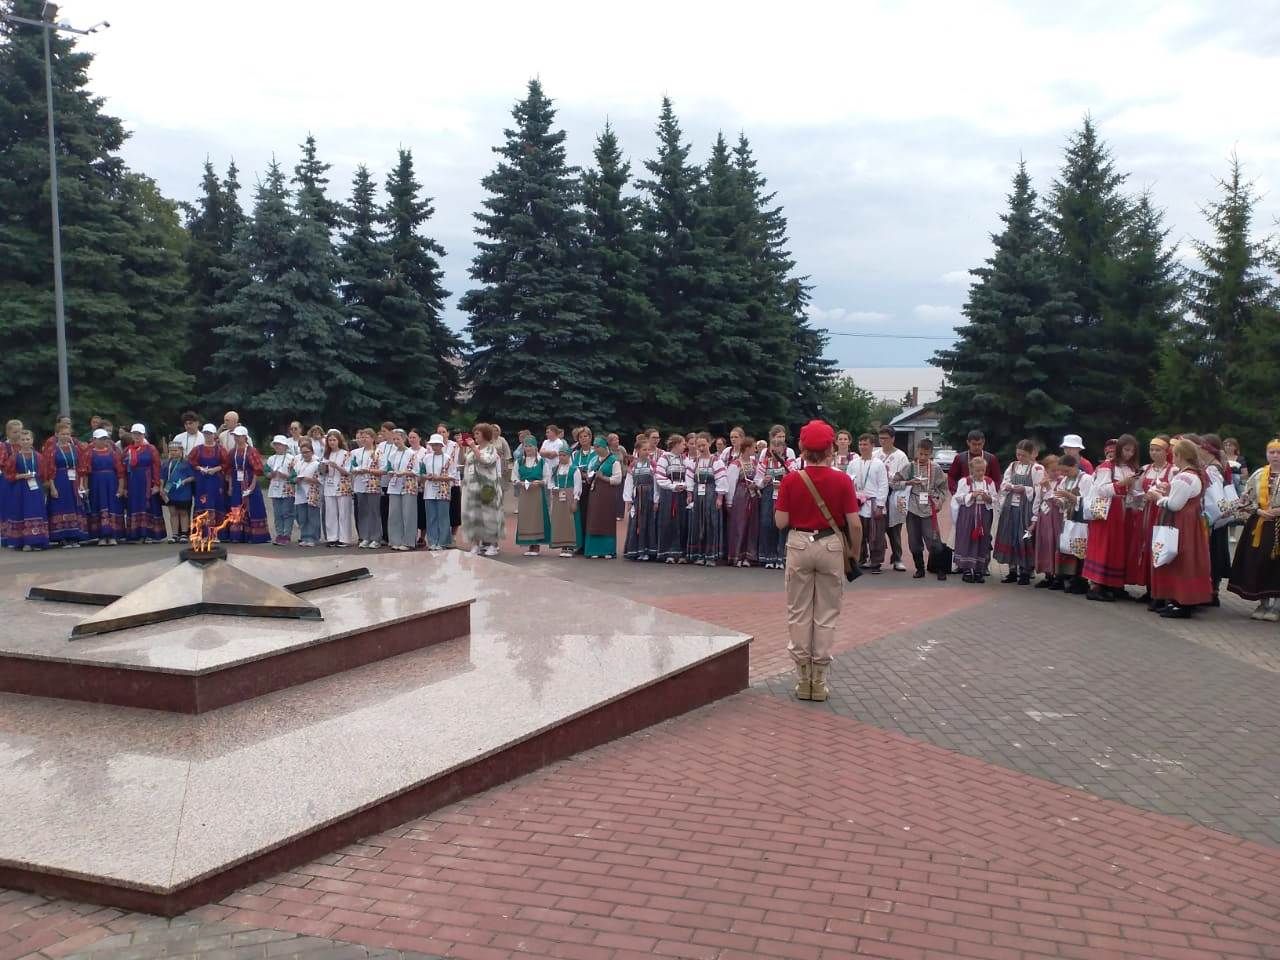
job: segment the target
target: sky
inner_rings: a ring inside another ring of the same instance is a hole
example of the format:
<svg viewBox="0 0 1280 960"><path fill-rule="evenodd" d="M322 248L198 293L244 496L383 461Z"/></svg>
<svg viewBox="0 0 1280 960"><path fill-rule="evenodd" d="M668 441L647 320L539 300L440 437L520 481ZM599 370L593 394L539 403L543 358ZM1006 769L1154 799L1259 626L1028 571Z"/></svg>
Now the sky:
<svg viewBox="0 0 1280 960"><path fill-rule="evenodd" d="M331 193L345 199L359 162L382 182L401 146L412 149L419 178L437 210L428 230L444 245L450 324L463 327L455 299L468 288L475 212L513 104L533 76L556 102L572 164L587 165L595 137L608 120L637 172L653 153L660 98L670 95L695 159L705 160L717 131L748 134L761 169L789 217L793 254L813 286L812 319L833 334L828 353L843 368L920 366L952 337L974 268L988 255L1017 163L1024 157L1038 192L1048 193L1067 138L1090 112L1134 193L1150 189L1181 260L1194 257L1190 240L1207 236L1201 206L1213 197L1234 149L1261 194L1258 231L1271 232L1280 216L1280 126L1275 125L1275 83L1280 74L1280 22L1273 4L1258 2L934 2L650 2L641 6L593 2L444 4L390 0L377 4L305 0L143 3L139 0L65 0L60 17L82 28L105 18L112 26L84 42L98 56L90 73L93 90L132 132L123 156L175 199L194 200L206 156L222 171L234 156L250 204L253 185L273 156L291 170L307 133L316 137L321 158L331 163Z"/></svg>

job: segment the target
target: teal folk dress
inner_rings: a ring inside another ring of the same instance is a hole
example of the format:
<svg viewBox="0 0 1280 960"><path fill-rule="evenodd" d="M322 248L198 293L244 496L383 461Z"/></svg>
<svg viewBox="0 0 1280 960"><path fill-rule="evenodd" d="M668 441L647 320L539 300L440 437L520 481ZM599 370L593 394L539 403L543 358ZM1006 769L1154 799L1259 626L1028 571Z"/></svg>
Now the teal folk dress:
<svg viewBox="0 0 1280 960"><path fill-rule="evenodd" d="M524 484L545 480L545 463L540 457L531 465L526 462L526 456L521 454L516 464L517 495L519 508L515 541L518 545L550 544L551 523L546 486L524 488Z"/></svg>
<svg viewBox="0 0 1280 960"><path fill-rule="evenodd" d="M587 501L584 554L588 557L607 557L616 556L618 552L616 507L610 479L615 477L621 482L622 465L611 453L594 467L595 475L591 482L592 491Z"/></svg>

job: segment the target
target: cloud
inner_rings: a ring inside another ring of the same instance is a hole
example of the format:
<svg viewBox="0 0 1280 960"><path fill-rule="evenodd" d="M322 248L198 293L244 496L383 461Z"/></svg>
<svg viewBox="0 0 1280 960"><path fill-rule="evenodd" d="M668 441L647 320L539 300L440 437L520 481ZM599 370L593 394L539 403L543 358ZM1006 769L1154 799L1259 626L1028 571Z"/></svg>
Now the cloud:
<svg viewBox="0 0 1280 960"><path fill-rule="evenodd" d="M827 309L813 305L806 307L807 315L814 324L821 327L844 326L853 326L865 324L878 324L886 322L892 319L892 314L876 311L856 310L852 311L839 307Z"/></svg>
<svg viewBox="0 0 1280 960"><path fill-rule="evenodd" d="M939 278L939 282L949 285L967 286L971 283L972 279L968 269L952 270L942 274Z"/></svg>
<svg viewBox="0 0 1280 960"><path fill-rule="evenodd" d="M914 307L912 311L914 316L919 320L934 322L943 321L960 322L962 315L959 307L942 305L920 304Z"/></svg>

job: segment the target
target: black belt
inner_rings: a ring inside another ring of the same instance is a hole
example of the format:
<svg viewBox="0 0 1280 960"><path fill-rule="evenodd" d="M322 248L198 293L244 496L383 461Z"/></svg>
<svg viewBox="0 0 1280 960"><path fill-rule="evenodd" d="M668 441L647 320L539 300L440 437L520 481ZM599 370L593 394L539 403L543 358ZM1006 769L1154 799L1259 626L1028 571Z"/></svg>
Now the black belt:
<svg viewBox="0 0 1280 960"><path fill-rule="evenodd" d="M794 531L810 535L811 539L815 541L826 537L834 535L836 531L829 527L818 530L811 530L799 528L790 528Z"/></svg>

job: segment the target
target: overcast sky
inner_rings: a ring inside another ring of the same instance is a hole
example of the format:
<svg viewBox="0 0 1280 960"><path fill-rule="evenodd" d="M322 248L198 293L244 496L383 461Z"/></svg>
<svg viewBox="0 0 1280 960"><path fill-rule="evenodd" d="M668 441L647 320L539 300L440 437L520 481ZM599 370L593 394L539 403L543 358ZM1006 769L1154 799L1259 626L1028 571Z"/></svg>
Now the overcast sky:
<svg viewBox="0 0 1280 960"><path fill-rule="evenodd" d="M715 3L487 2L219 1L66 0L62 16L80 27L105 18L113 26L85 42L95 53L92 86L133 133L124 157L176 199L194 198L206 154L221 172L234 155L251 205L253 186L273 154L290 170L308 131L315 135L337 196L346 198L354 166L364 161L381 181L402 145L413 150L419 178L436 203L432 232L445 247L451 323L463 325L452 304L468 286L475 211L513 102L536 75L557 104L572 163L587 164L596 132L610 119L636 172L652 153L660 98L670 95L696 158L705 159L715 133L745 131L790 220L794 254L814 284L813 319L834 333L948 336L959 318L971 268L984 259L1019 156L1026 157L1037 191L1047 192L1067 136L1090 110L1135 192L1147 187L1167 213L1174 242L1206 235L1200 210L1236 148L1263 195L1259 227L1272 230L1280 208L1270 184L1280 175L1280 129L1274 121L1280 58L1280 22L1272 3L1212 2ZM844 367L915 366L946 341L833 337L829 353Z"/></svg>

